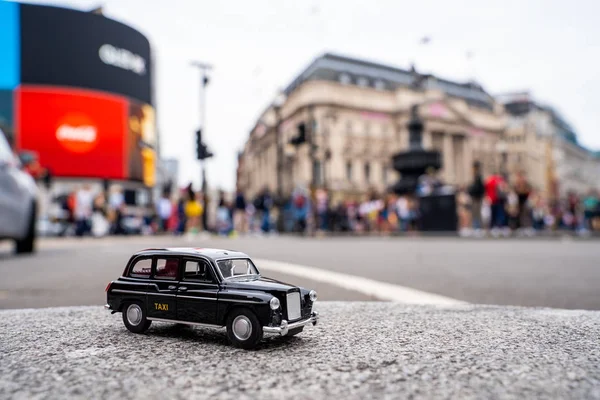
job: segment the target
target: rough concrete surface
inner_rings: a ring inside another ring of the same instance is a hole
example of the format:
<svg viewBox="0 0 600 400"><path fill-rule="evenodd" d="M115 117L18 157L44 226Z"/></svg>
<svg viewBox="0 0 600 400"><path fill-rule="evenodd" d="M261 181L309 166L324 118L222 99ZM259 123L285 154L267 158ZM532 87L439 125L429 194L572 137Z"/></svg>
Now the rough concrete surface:
<svg viewBox="0 0 600 400"><path fill-rule="evenodd" d="M315 308L323 315L320 324L291 339L269 337L255 352L230 348L222 331L155 323L145 335L135 335L126 330L119 314L111 315L100 307L59 308L0 311L0 399L79 398L124 399L208 398L241 399L249 398L272 399L296 398L300 399L437 398L578 398L585 399L600 398L600 312L482 306L426 307L377 302L322 302Z"/></svg>

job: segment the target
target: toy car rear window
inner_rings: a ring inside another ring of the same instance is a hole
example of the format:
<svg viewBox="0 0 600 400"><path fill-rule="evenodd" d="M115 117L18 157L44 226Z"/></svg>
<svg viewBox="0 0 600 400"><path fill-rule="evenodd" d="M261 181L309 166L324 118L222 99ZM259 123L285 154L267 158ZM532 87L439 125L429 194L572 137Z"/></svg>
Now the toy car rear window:
<svg viewBox="0 0 600 400"><path fill-rule="evenodd" d="M131 277L144 278L149 278L151 274L152 262L152 258L147 258L143 259L137 260L131 270L130 275Z"/></svg>

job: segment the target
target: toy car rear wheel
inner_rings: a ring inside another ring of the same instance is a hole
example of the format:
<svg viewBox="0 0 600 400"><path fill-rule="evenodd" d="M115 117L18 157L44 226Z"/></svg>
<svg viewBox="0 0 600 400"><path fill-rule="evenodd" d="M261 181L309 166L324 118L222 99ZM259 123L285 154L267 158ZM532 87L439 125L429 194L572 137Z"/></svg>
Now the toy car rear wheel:
<svg viewBox="0 0 600 400"><path fill-rule="evenodd" d="M227 335L232 344L236 347L247 349L252 349L259 343L263 336L263 331L259 321L255 314L251 310L243 308L235 309L228 315L226 326L227 328Z"/></svg>
<svg viewBox="0 0 600 400"><path fill-rule="evenodd" d="M147 320L146 316L146 312L141 304L137 302L132 302L125 305L122 312L123 321L128 330L134 333L142 333L146 331L150 326L152 321Z"/></svg>

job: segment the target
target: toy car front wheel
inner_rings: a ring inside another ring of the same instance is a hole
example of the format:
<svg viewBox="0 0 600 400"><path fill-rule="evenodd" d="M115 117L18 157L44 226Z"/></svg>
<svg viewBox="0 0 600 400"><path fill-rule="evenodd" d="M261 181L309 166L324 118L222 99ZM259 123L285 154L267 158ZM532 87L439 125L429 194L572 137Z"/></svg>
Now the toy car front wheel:
<svg viewBox="0 0 600 400"><path fill-rule="evenodd" d="M227 319L227 335L232 344L236 347L247 349L253 349L263 337L263 331L258 319L254 313L247 309L234 309L229 315Z"/></svg>
<svg viewBox="0 0 600 400"><path fill-rule="evenodd" d="M123 321L128 330L134 333L142 333L146 331L150 326L152 321L147 320L145 311L141 304L134 302L125 305L122 312Z"/></svg>

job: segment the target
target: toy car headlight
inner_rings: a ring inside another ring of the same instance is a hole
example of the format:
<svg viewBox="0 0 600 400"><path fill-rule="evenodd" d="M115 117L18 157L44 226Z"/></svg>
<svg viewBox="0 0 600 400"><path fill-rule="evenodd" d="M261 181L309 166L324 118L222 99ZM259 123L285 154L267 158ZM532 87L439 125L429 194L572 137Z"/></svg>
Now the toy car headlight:
<svg viewBox="0 0 600 400"><path fill-rule="evenodd" d="M274 297L270 300L270 308L273 310L277 310L280 306L280 302L278 298Z"/></svg>
<svg viewBox="0 0 600 400"><path fill-rule="evenodd" d="M311 302L315 302L317 299L317 292L315 290L311 290L309 293L309 297L311 301Z"/></svg>

